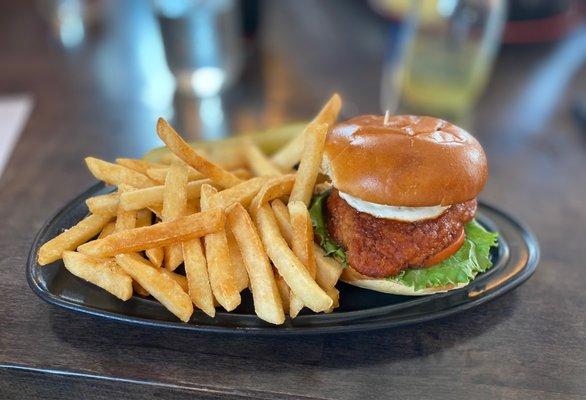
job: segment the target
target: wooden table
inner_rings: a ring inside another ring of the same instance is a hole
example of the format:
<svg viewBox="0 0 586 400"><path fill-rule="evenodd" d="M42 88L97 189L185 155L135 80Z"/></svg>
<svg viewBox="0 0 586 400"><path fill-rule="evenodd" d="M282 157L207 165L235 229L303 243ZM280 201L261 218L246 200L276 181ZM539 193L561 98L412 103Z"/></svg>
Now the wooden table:
<svg viewBox="0 0 586 400"><path fill-rule="evenodd" d="M497 398L574 399L586 397L586 245L586 135L570 114L574 96L586 93L586 28L552 46L504 47L487 91L478 108L474 131L484 145L490 161L490 181L481 197L521 218L535 231L543 252L537 272L524 286L496 300L458 315L421 325L363 333L295 338L267 338L196 334L135 327L72 313L41 302L27 286L24 270L31 240L43 222L69 199L93 183L81 160L88 154L111 159L117 156L138 156L154 144L154 123L157 115L169 115L156 80L148 74L157 74L160 56L145 56L147 50L160 51L152 37L143 37L153 26L142 1L127 2L106 16L104 26L92 34L81 48L65 51L50 39L45 26L33 11L34 2L3 2L0 6L0 93L29 91L37 99L32 116L0 182L0 388L1 398L233 398L311 398L492 399ZM386 34L386 25L359 2L307 1L266 1L263 27L241 84L227 92L224 99L230 130L251 129L309 117L332 90L339 90L346 100L346 115L378 111L380 68ZM176 98L176 120L198 114L192 104ZM187 132L196 132L194 126L184 122Z"/></svg>

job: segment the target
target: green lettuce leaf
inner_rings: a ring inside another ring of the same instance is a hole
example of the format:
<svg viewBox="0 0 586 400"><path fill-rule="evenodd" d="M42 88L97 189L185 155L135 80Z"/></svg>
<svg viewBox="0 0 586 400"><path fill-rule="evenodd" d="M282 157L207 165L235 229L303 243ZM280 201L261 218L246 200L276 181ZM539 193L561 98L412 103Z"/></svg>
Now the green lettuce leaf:
<svg viewBox="0 0 586 400"><path fill-rule="evenodd" d="M331 239L325 221L323 211L324 207L324 203L331 192L328 190L314 197L310 206L309 211L311 218L314 231L315 239L317 239L318 243L324 250L327 256L333 257L345 267L349 266L348 265L347 255L342 247Z"/></svg>
<svg viewBox="0 0 586 400"><path fill-rule="evenodd" d="M467 283L474 279L477 274L485 271L492 267L492 262L490 258L490 249L498 245L498 234L494 232L489 232L480 225L475 219L464 226L466 235L464 244L454 255L434 266L422 269L409 269L402 271L398 276L386 278L417 290L433 287L440 287L452 284ZM323 204L329 193L329 191L314 197L310 209L315 235L319 243L329 256L333 257L345 266L348 265L347 257L343 248L332 240L327 229L323 212Z"/></svg>
<svg viewBox="0 0 586 400"><path fill-rule="evenodd" d="M422 269L410 269L402 271L399 275L388 279L419 290L424 288L445 286L451 284L467 283L473 280L477 274L485 271L492 267L492 262L490 258L490 249L497 246L498 233L489 232L482 227L475 219L465 225L466 238L464 244L454 255L434 266Z"/></svg>

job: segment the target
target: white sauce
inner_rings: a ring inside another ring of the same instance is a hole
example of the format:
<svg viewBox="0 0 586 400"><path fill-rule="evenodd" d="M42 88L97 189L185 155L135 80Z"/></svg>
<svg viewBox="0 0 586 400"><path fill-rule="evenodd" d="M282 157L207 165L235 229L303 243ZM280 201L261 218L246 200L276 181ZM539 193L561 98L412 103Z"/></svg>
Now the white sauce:
<svg viewBox="0 0 586 400"><path fill-rule="evenodd" d="M436 218L449 208L449 206L414 207L392 206L383 205L362 200L343 192L339 191L339 195L352 207L357 210L371 215L378 218L392 219L407 222L412 222L416 221Z"/></svg>

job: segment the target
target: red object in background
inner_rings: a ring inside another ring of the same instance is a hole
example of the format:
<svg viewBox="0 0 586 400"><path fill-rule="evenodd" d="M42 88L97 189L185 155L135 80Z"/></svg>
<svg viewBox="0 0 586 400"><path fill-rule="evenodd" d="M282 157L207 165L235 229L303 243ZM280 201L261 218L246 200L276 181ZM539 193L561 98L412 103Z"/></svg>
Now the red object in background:
<svg viewBox="0 0 586 400"><path fill-rule="evenodd" d="M549 1L540 3L538 2L526 2L519 0L510 2L509 17L503 36L503 42L508 44L523 43L539 43L556 41L564 37L576 26L585 20L586 7L582 2L576 1Z"/></svg>

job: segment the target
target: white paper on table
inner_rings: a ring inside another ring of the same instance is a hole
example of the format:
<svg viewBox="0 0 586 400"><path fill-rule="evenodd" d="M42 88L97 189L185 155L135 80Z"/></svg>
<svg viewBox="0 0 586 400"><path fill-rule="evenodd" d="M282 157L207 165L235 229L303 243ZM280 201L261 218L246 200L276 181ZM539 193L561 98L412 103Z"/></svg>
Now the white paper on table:
<svg viewBox="0 0 586 400"><path fill-rule="evenodd" d="M26 94L21 94L17 95L0 96L0 176L1 176L18 138L24 127L32 109L33 105L33 96Z"/></svg>

